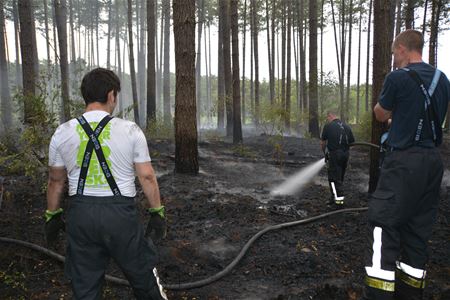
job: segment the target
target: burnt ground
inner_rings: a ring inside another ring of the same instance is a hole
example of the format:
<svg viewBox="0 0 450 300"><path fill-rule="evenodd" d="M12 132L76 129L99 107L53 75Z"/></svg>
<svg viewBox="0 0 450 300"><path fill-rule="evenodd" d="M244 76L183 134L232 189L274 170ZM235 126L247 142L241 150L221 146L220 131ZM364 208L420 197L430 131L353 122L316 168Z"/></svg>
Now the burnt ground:
<svg viewBox="0 0 450 300"><path fill-rule="evenodd" d="M200 161L200 174L196 176L174 174L174 146L172 142L159 140L150 142L150 148L168 218L168 236L159 246L160 262L158 269L163 283L175 284L200 280L219 272L230 263L249 239L259 231L268 226L315 216L335 209L325 204L329 194L325 169L297 196L270 196L270 189L301 168L321 158L318 141L291 137L280 138L268 136L245 137L244 146L234 147L230 141L222 141L213 134L203 133L199 145ZM365 212L339 214L307 224L269 232L256 241L239 264L226 277L204 287L183 291L166 291L170 299L359 299L362 289L367 230ZM63 265L43 255L20 246L0 243L0 299L71 299L70 287L63 275ZM22 176L6 176L4 184L5 193L0 213L0 235L44 245L42 214L45 208L45 196L33 178ZM441 202L439 214L430 243L430 258L425 299L450 299L450 204L450 150L448 139L442 150L446 171L441 190ZM367 191L369 163L367 149L355 147L352 151L346 178L346 207L366 207L368 198ZM107 283L104 290L104 299L134 299L130 288ZM112 264L108 273L120 277L122 273ZM55 250L64 254L64 237Z"/></svg>

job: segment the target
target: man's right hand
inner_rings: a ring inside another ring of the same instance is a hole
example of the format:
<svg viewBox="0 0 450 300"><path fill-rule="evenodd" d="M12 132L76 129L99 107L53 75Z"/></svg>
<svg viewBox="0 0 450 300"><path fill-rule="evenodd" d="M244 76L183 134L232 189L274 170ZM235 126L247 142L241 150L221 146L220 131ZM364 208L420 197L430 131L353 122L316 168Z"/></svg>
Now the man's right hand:
<svg viewBox="0 0 450 300"><path fill-rule="evenodd" d="M145 235L150 236L153 242L157 243L166 237L167 229L166 221L165 216L165 211L164 206L162 206L158 208L150 208L149 211L150 217Z"/></svg>
<svg viewBox="0 0 450 300"><path fill-rule="evenodd" d="M61 230L65 231L65 223L63 219L62 218L63 213L62 215L63 210L61 208L55 211L51 211L47 210L45 213L46 222L45 223L45 235L48 247L53 247L57 241L58 235Z"/></svg>

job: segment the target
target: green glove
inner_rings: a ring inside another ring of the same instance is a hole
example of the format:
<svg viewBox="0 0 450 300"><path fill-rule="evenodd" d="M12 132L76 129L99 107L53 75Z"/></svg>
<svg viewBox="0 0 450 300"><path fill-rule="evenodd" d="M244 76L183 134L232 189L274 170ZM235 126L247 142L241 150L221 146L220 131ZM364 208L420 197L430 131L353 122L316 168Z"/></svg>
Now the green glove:
<svg viewBox="0 0 450 300"><path fill-rule="evenodd" d="M45 235L48 247L53 247L57 240L60 230L66 231L65 230L65 223L63 219L62 218L63 209L59 208L58 210L52 211L46 210L45 215Z"/></svg>
<svg viewBox="0 0 450 300"><path fill-rule="evenodd" d="M148 211L150 215L150 217L145 235L146 236L150 236L153 242L157 243L166 237L167 229L166 221L165 216L165 210L164 206L160 206L162 207L154 208L149 208Z"/></svg>

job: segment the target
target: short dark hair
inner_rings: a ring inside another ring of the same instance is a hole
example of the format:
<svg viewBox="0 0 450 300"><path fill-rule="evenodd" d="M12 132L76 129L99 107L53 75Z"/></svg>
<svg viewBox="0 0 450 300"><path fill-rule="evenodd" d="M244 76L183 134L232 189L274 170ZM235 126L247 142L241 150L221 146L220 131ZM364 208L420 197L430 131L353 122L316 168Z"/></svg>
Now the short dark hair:
<svg viewBox="0 0 450 300"><path fill-rule="evenodd" d="M113 71L103 68L96 68L87 73L84 77L83 77L80 90L87 106L90 103L97 102L106 103L108 93L113 89L115 97L120 90L121 90L119 77Z"/></svg>
<svg viewBox="0 0 450 300"><path fill-rule="evenodd" d="M395 48L399 46L399 45L403 45L405 47L410 51L415 51L421 54L424 46L424 39L422 33L419 31L411 29L409 29L404 31L397 35L395 39L393 44L393 48Z"/></svg>

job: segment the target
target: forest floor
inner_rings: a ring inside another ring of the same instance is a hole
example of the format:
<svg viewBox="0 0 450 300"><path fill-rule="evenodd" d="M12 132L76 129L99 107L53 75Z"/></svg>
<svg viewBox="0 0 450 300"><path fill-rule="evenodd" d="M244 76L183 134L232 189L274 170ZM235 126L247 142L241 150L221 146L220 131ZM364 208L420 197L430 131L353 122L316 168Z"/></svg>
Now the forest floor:
<svg viewBox="0 0 450 300"><path fill-rule="evenodd" d="M176 284L204 279L220 271L230 263L253 235L268 226L302 219L322 214L337 209L326 205L329 193L325 169L297 196L270 196L271 188L302 168L322 157L318 141L293 137L246 136L243 146L234 147L230 141L217 138L214 134L203 133L199 145L200 174L196 176L174 174L174 142L163 140L151 141L149 145L168 219L168 236L158 247L160 258L158 269L163 284ZM166 291L170 299L357 299L361 296L364 273L364 254L367 248L366 239L368 233L366 212L338 214L310 223L269 232L256 241L232 272L216 282L199 288L182 291ZM0 299L71 299L70 285L63 275L63 265L44 255L17 245L0 243ZM42 215L45 207L45 196L31 178L23 176L5 176L4 189L7 193L0 210L0 236L21 239L45 246ZM430 243L430 257L425 299L441 300L450 299L450 171L450 146L448 142L441 148L446 170L441 190L441 203L438 217ZM345 208L366 207L368 198L367 191L369 163L368 149L355 147L351 153L345 184L346 193ZM104 289L104 299L133 299L132 289L107 282ZM116 266L112 263L108 274L124 278ZM56 247L57 252L64 254L64 237Z"/></svg>

